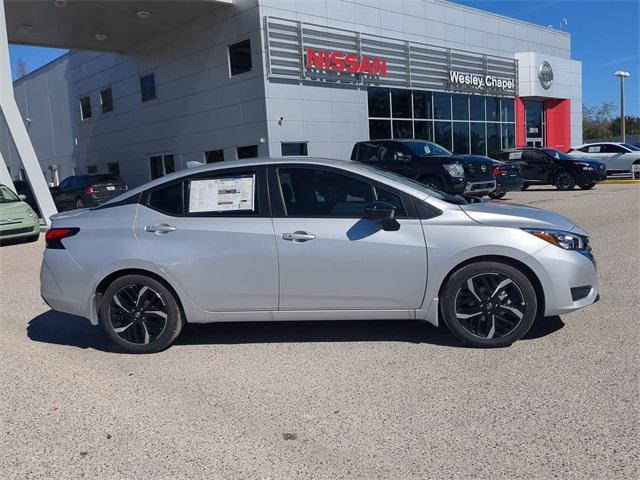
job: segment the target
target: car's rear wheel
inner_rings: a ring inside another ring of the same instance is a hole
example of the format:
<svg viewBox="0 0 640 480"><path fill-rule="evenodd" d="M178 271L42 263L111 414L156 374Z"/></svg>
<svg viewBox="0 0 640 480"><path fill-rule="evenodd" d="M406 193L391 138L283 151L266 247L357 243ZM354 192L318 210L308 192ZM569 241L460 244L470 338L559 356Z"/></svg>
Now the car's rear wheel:
<svg viewBox="0 0 640 480"><path fill-rule="evenodd" d="M100 322L103 328L112 341L120 347L130 353L151 353L160 351L168 347L179 334L182 328L183 321L179 306L172 292L157 280L143 275L128 275L117 279L106 289L101 301L100 316Z"/></svg>
<svg viewBox="0 0 640 480"><path fill-rule="evenodd" d="M80 197L76 199L75 205L76 209L80 209L85 208L85 204L83 200Z"/></svg>
<svg viewBox="0 0 640 480"><path fill-rule="evenodd" d="M490 193L489 192L488 196L493 199L499 199L503 198L506 194L506 192L499 192L495 191Z"/></svg>
<svg viewBox="0 0 640 480"><path fill-rule="evenodd" d="M527 184L523 185L521 188L521 191L527 190L528 189L530 185L525 185Z"/></svg>
<svg viewBox="0 0 640 480"><path fill-rule="evenodd" d="M576 184L575 178L570 172L564 171L560 171L556 176L554 180L554 184L558 190L565 191L573 190Z"/></svg>
<svg viewBox="0 0 640 480"><path fill-rule="evenodd" d="M594 188L596 184L596 182L592 182L590 183L584 184L580 184L579 187L584 190L588 190Z"/></svg>
<svg viewBox="0 0 640 480"><path fill-rule="evenodd" d="M537 297L531 281L518 269L505 263L480 261L460 268L448 278L441 295L441 311L444 322L452 333L466 344L477 347L501 347L510 345L525 335L534 323L537 307Z"/></svg>

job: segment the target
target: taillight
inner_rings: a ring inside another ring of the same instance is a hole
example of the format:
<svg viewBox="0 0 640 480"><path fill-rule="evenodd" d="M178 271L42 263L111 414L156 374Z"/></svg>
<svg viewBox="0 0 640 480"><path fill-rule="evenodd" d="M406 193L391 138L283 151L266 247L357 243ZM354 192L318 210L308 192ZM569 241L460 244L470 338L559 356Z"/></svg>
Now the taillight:
<svg viewBox="0 0 640 480"><path fill-rule="evenodd" d="M507 174L507 170L505 168L499 167L493 167L492 170L492 174L495 176L505 175Z"/></svg>
<svg viewBox="0 0 640 480"><path fill-rule="evenodd" d="M45 237L46 243L46 247L52 249L63 249L65 248L61 241L66 238L76 235L80 229L76 227L71 228L53 228L47 231Z"/></svg>
<svg viewBox="0 0 640 480"><path fill-rule="evenodd" d="M85 189L84 193L87 195L93 195L95 193L92 187L93 186L89 186Z"/></svg>

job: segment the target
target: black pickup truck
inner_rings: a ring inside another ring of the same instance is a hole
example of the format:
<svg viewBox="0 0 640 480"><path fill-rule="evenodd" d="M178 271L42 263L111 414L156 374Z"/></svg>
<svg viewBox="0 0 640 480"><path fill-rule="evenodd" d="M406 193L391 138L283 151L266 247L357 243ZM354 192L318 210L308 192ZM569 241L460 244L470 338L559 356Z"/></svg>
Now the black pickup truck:
<svg viewBox="0 0 640 480"><path fill-rule="evenodd" d="M359 142L355 144L350 159L379 167L416 180L426 185L446 193L480 197L493 191L496 187L496 181L492 171L493 163L491 159L482 156L464 155L453 154L440 145L428 141L410 139L404 140L376 140Z"/></svg>

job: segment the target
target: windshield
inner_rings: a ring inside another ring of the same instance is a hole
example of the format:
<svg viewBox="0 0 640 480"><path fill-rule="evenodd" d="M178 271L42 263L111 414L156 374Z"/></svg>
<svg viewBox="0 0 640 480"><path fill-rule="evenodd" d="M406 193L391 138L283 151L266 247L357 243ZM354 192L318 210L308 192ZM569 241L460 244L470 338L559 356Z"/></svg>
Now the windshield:
<svg viewBox="0 0 640 480"><path fill-rule="evenodd" d="M412 141L414 142L404 142L403 144L410 150L413 155L422 156L449 155L452 153L440 145L430 142Z"/></svg>
<svg viewBox="0 0 640 480"><path fill-rule="evenodd" d="M13 191L12 191L7 187L4 185L0 185L0 204L9 203L20 202L20 200Z"/></svg>
<svg viewBox="0 0 640 480"><path fill-rule="evenodd" d="M405 184L430 196L443 201L454 204L461 205L467 204L467 201L463 197L451 195L428 187L414 180L370 165L361 164L357 165L367 170L373 171L377 174L394 181Z"/></svg>
<svg viewBox="0 0 640 480"><path fill-rule="evenodd" d="M640 151L640 148L632 144L625 143L621 144L628 149L632 151Z"/></svg>
<svg viewBox="0 0 640 480"><path fill-rule="evenodd" d="M564 160L574 160L574 158L558 150L550 148L544 148L543 151L549 155L557 159Z"/></svg>

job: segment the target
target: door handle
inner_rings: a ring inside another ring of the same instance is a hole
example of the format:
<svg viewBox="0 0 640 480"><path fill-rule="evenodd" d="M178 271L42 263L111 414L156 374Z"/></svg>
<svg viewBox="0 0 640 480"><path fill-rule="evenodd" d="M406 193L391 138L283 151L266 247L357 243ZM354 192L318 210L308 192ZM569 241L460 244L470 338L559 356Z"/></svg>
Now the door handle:
<svg viewBox="0 0 640 480"><path fill-rule="evenodd" d="M314 234L303 231L296 231L292 233L283 233L282 236L283 240L292 241L296 243L301 243L313 240L317 237Z"/></svg>
<svg viewBox="0 0 640 480"><path fill-rule="evenodd" d="M144 226L146 227L144 228L146 232L150 232L158 234L164 234L176 231L176 227L175 226L164 223L161 224L151 225Z"/></svg>

